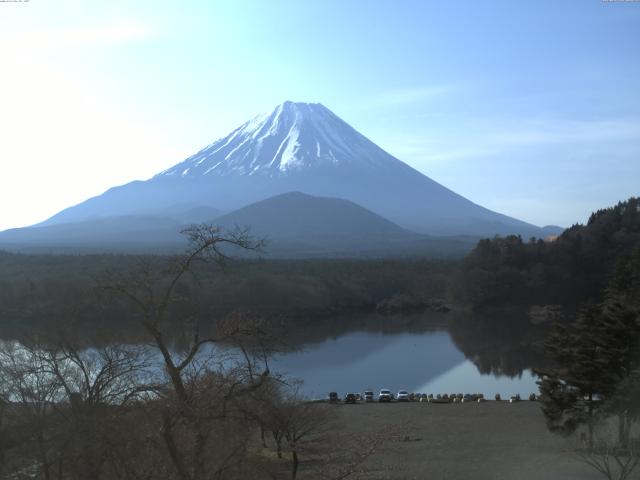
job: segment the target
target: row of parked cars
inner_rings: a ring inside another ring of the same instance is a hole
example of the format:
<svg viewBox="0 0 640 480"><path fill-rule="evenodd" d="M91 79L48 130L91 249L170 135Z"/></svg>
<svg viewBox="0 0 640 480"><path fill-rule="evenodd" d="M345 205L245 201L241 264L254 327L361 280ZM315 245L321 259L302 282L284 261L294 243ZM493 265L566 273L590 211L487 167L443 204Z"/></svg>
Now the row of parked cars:
<svg viewBox="0 0 640 480"><path fill-rule="evenodd" d="M377 396L377 401L382 402L391 402L392 400L399 401L413 401L416 394L410 393L405 390L399 390L395 396L389 389L381 389ZM344 403L356 403L357 401L372 402L376 401L376 396L373 390L365 390L363 394L357 393L347 393L344 399ZM336 403L340 402L340 398L337 392L330 392L328 398L330 403Z"/></svg>
<svg viewBox="0 0 640 480"><path fill-rule="evenodd" d="M476 402L482 402L486 401L483 394L461 394L463 393L437 395L421 393L410 393L405 390L399 390L395 396L389 389L381 389L377 396L377 402L389 402L393 401L404 402L417 401L435 403L453 403ZM347 393L344 399L344 403L355 403L359 401L370 402L374 402L376 398L373 390L365 390L362 395L359 393ZM330 403L339 403L341 400L337 392L330 392L328 399ZM522 397L519 394L509 397L508 401L512 403L520 401ZM537 396L532 393L529 397L530 402L537 400ZM495 401L502 401L500 394L495 394Z"/></svg>

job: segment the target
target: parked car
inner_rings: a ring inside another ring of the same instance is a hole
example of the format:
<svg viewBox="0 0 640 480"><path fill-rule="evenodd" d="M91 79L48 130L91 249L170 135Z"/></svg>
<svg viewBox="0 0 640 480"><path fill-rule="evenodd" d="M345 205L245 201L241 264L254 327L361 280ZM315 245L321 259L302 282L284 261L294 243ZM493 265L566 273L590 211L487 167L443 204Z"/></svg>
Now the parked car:
<svg viewBox="0 0 640 480"><path fill-rule="evenodd" d="M436 397L429 398L429 403L446 404L450 403L450 401L447 394L442 395L437 393Z"/></svg>
<svg viewBox="0 0 640 480"><path fill-rule="evenodd" d="M397 401L409 402L409 393L405 390L400 390L397 395Z"/></svg>
<svg viewBox="0 0 640 480"><path fill-rule="evenodd" d="M391 402L393 395L389 389L381 389L379 393L378 400L380 402Z"/></svg>
<svg viewBox="0 0 640 480"><path fill-rule="evenodd" d="M329 403L337 403L341 400L340 399L337 392L329 392L328 399Z"/></svg>
<svg viewBox="0 0 640 480"><path fill-rule="evenodd" d="M356 402L356 395L353 393L347 393L345 396L344 404L355 404Z"/></svg>
<svg viewBox="0 0 640 480"><path fill-rule="evenodd" d="M363 396L365 402L373 402L374 400L374 394L372 390L365 390Z"/></svg>

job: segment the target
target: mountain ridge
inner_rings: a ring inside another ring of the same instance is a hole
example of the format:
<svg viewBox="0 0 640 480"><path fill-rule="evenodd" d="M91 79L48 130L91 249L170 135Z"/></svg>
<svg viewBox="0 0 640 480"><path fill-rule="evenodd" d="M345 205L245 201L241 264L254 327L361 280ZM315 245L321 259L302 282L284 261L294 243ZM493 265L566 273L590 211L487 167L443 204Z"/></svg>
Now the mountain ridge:
<svg viewBox="0 0 640 480"><path fill-rule="evenodd" d="M206 206L229 212L250 204L287 192L298 191L314 196L340 198L353 202L409 230L425 234L446 236L459 235L486 236L514 234L542 237L550 233L541 228L482 207L454 192L394 157L362 135L323 105L287 101L268 113L255 117L193 155L145 181L136 181L110 189L102 194L60 212L38 225L50 225L110 216L129 215L159 215L179 202Z"/></svg>
<svg viewBox="0 0 640 480"><path fill-rule="evenodd" d="M249 205L215 218L208 218L209 208L195 209L203 214L199 222L212 223L229 230L248 227L252 236L267 239L268 243L262 255L271 258L355 257L371 258L388 257L430 257L445 258L460 257L471 250L477 240L472 238L436 238L410 232L382 217L348 200L326 197L316 197L298 192L288 192ZM126 215L50 225L29 227L0 232L0 248L29 253L89 253L104 252L131 253L174 253L186 247L186 238L179 233L189 225L170 217Z"/></svg>

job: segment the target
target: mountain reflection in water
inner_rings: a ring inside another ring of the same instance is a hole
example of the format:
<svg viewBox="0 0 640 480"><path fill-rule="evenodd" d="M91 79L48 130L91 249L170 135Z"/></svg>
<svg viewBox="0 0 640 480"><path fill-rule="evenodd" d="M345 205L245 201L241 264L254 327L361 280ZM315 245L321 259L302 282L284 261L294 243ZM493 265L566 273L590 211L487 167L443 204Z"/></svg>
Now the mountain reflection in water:
<svg viewBox="0 0 640 480"><path fill-rule="evenodd" d="M496 393L506 396L519 393L523 396L538 390L534 378L527 369L520 376L512 377L481 374L476 366L457 348L446 330L431 331L404 333L351 332L307 346L301 350L278 355L271 362L272 370L303 381L301 389L303 393L315 398L326 396L329 391L337 391L342 395L347 392L360 392L367 388L375 389L390 388L393 392L403 388L410 391L427 393L478 392L492 397Z"/></svg>
<svg viewBox="0 0 640 480"><path fill-rule="evenodd" d="M525 316L509 315L502 316L462 315L453 313L446 314L427 314L383 316L377 314L329 317L321 319L296 320L276 327L275 336L283 341L288 349L277 354L269 361L271 371L302 381L301 393L313 398L325 397L329 391L336 391L343 395L347 392L360 392L369 388L375 391L385 387L395 391L402 389L423 393L482 393L491 399L496 392L504 397L518 393L523 397L538 390L530 371L532 367L545 365L540 346L543 332L532 329ZM138 346L144 336L140 331L123 329L115 332L112 342ZM175 336L175 353L180 356L192 338ZM159 352L150 346L151 357L157 365L151 370L157 373L162 372L162 360ZM80 334L77 339L84 348L93 349L92 336ZM210 356L212 347L208 344L200 352L203 358ZM21 341L19 336L8 336L4 339Z"/></svg>

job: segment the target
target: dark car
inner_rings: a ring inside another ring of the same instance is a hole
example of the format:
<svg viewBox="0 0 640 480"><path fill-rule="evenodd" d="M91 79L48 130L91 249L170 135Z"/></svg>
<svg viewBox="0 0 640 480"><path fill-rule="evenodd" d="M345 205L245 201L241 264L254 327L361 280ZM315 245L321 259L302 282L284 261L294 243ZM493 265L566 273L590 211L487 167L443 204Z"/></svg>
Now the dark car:
<svg viewBox="0 0 640 480"><path fill-rule="evenodd" d="M337 392L329 392L328 399L329 403L337 403L341 400L340 399Z"/></svg>
<svg viewBox="0 0 640 480"><path fill-rule="evenodd" d="M355 404L357 399L355 394L353 393L347 393L344 400L345 404Z"/></svg>

